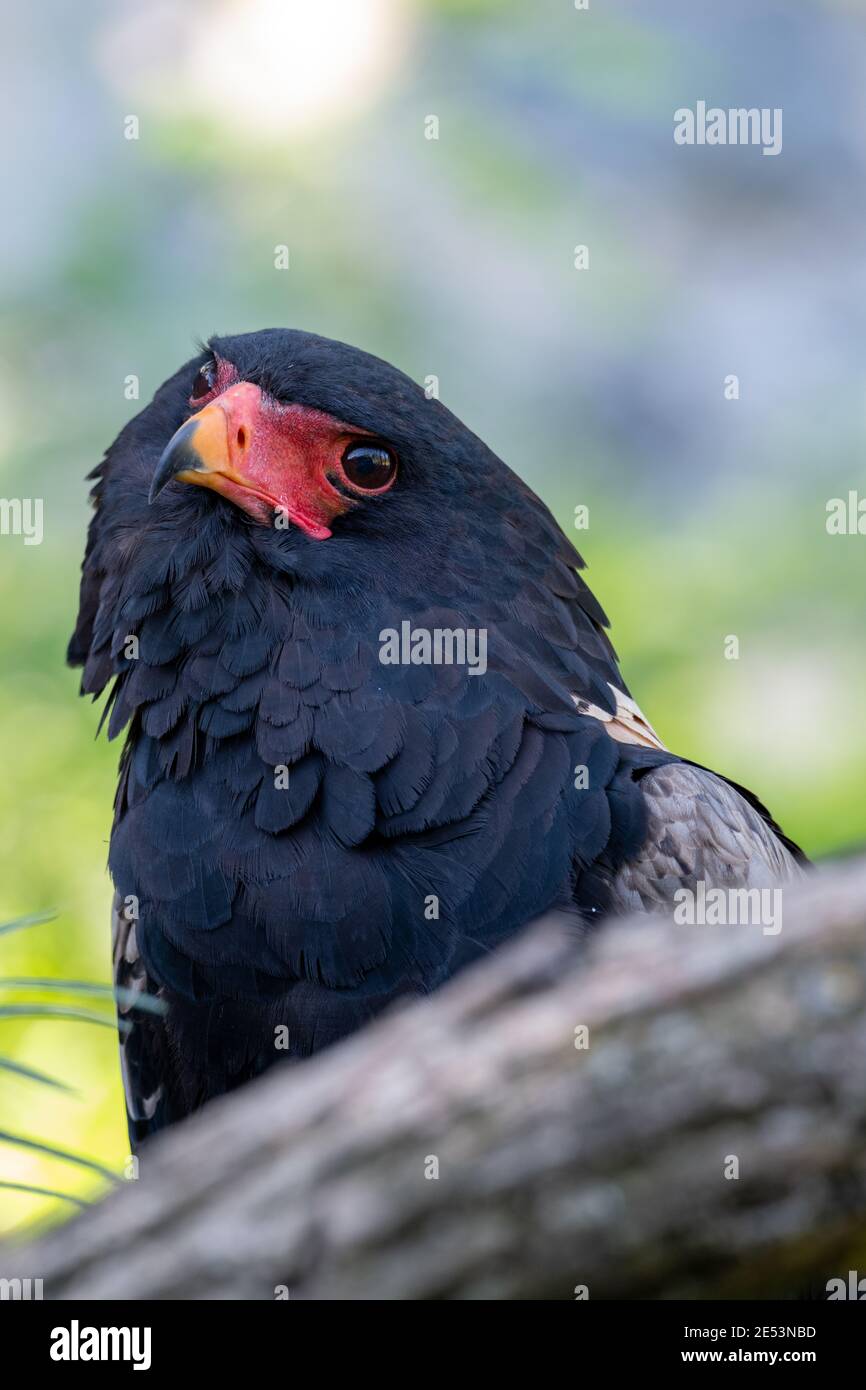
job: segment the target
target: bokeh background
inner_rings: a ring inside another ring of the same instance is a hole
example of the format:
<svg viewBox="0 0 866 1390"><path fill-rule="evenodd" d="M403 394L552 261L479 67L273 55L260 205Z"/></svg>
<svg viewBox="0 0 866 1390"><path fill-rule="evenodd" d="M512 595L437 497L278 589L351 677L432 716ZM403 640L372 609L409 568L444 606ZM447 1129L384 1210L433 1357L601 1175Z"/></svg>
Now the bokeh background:
<svg viewBox="0 0 866 1390"><path fill-rule="evenodd" d="M0 361L0 495L44 498L44 543L0 535L0 921L53 910L55 919L0 935L0 976L109 981L109 885L104 867L118 748L94 739L99 711L77 699L78 674L63 668L88 513L84 475L139 404L125 395L126 378L140 378L141 405L207 334L287 324L345 339L394 361L417 379L438 375L442 398L548 501L587 558L630 684L662 736L678 751L752 785L812 855L842 854L864 841L866 536L828 536L826 501L866 487L864 468L866 13L855 0L594 1L582 12L569 0L205 0L63 4L61 0L6 9L3 76L2 357ZM111 1014L108 999L5 985L0 992L0 1126L4 1132L73 1151L119 1172L128 1150L112 1028L9 1012L29 1000ZM696 104L783 108L783 153L773 159L750 147L677 147L673 111ZM0 1181L93 1196L103 1182L94 1172L13 1142L0 1142ZM69 1204L11 1188L0 1189L0 1231L58 1218ZM57 1076L75 1092L59 1092L7 1068L9 1060ZM576 506L589 506L589 529L573 534ZM740 399L725 400L724 378L739 376ZM574 269L574 246L589 247L589 269ZM274 269L278 245L289 246L289 270ZM726 636L739 637L739 660L725 659Z"/></svg>

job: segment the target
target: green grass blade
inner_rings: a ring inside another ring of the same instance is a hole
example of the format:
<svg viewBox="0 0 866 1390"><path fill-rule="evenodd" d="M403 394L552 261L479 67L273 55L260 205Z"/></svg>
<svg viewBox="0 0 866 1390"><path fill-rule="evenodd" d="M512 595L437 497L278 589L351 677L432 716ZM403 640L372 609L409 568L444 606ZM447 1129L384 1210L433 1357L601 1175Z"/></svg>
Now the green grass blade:
<svg viewBox="0 0 866 1390"><path fill-rule="evenodd" d="M0 1057L0 1070L8 1071L17 1075L24 1079L34 1081L73 1095L79 1094L69 1086L45 1073L8 1058Z"/></svg>
<svg viewBox="0 0 866 1390"><path fill-rule="evenodd" d="M0 988L32 987L60 992L76 992L93 993L110 998L114 996L114 991L110 985L102 983L51 977L0 977Z"/></svg>
<svg viewBox="0 0 866 1390"><path fill-rule="evenodd" d="M35 925L54 920L57 915L56 911L51 910L44 912L25 916L0 925L0 935Z"/></svg>
<svg viewBox="0 0 866 1390"><path fill-rule="evenodd" d="M0 1179L0 1189L15 1191L35 1195L51 1197L71 1203L85 1209L92 1204L83 1199L49 1188L23 1183L7 1181Z"/></svg>
<svg viewBox="0 0 866 1390"><path fill-rule="evenodd" d="M81 1155L0 1129L0 1141L59 1159L93 1172L116 1184L120 1182L118 1176L102 1165Z"/></svg>
<svg viewBox="0 0 866 1390"><path fill-rule="evenodd" d="M79 992L96 994L126 1006L161 1015L166 1009L165 1002L153 996L121 987L116 989L109 985L94 982L33 977L0 977L0 988L32 988L60 993L69 992Z"/></svg>
<svg viewBox="0 0 866 1390"><path fill-rule="evenodd" d="M46 1017L93 1023L116 1031L118 1025L116 1020L87 1010L49 1004L29 1003L0 1005L0 1020L5 1018Z"/></svg>

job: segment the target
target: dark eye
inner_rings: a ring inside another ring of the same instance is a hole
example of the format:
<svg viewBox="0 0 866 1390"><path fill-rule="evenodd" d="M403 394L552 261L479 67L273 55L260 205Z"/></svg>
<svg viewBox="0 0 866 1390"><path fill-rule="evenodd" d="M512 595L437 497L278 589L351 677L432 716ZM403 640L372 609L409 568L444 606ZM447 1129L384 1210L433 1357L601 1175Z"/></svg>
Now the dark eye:
<svg viewBox="0 0 866 1390"><path fill-rule="evenodd" d="M217 377L215 362L209 361L201 367L195 379L191 394L191 401L197 401L211 393L215 386Z"/></svg>
<svg viewBox="0 0 866 1390"><path fill-rule="evenodd" d="M347 479L354 487L368 492L384 490L392 483L396 475L397 467L396 457L385 446L378 444L357 443L350 446L345 452L342 459L342 468Z"/></svg>

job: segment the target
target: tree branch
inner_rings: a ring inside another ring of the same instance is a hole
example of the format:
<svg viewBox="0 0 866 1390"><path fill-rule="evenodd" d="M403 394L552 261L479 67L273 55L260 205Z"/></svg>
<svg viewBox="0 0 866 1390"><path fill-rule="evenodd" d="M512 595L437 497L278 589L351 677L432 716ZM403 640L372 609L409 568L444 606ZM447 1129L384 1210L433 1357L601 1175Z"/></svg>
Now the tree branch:
<svg viewBox="0 0 866 1390"><path fill-rule="evenodd" d="M585 1285L591 1298L794 1296L808 1282L847 1272L866 1252L866 863L817 874L804 889L785 888L783 930L768 936L757 926L689 927L646 917L608 926L584 945L550 918L428 999L393 1012L351 1040L296 1067L281 1067L159 1138L142 1155L141 1178L28 1248L2 1251L3 1274L43 1278L46 1298L272 1298L280 1285L295 1299L570 1298Z"/></svg>

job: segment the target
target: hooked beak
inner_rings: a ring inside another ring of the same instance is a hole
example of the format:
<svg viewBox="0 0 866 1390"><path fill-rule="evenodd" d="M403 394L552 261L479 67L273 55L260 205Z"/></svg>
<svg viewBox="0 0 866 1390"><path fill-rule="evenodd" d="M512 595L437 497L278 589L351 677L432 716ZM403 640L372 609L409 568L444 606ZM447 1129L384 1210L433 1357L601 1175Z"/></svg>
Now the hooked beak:
<svg viewBox="0 0 866 1390"><path fill-rule="evenodd" d="M255 403L250 396L260 397L258 388L245 383L224 393L223 397L205 407L180 427L172 437L158 462L149 493L149 502L153 502L166 485L174 479L224 491L223 482L233 482L238 486L244 486L246 481L242 474L243 458L252 441L251 408Z"/></svg>
<svg viewBox="0 0 866 1390"><path fill-rule="evenodd" d="M272 405L267 404L259 387L249 382L240 382L226 390L186 422L175 432L157 463L148 498L151 504L172 480L216 490L262 524L273 525L275 514L283 514L315 540L328 538L332 533L313 507L304 504L305 477L303 460L293 446L290 418L283 422L283 434Z"/></svg>
<svg viewBox="0 0 866 1390"><path fill-rule="evenodd" d="M195 446L194 441L200 426L199 417L194 417L175 433L160 458L151 485L148 500L151 504L167 484L174 478L178 478L182 481L194 481L193 474L206 471L207 465Z"/></svg>

